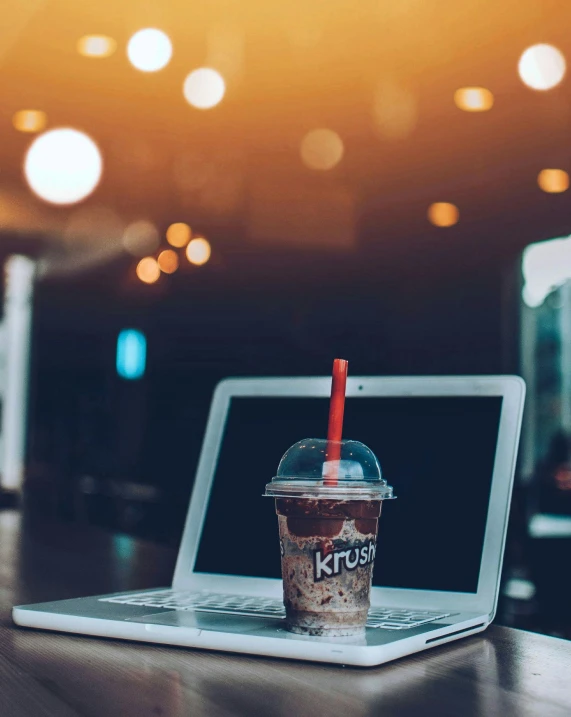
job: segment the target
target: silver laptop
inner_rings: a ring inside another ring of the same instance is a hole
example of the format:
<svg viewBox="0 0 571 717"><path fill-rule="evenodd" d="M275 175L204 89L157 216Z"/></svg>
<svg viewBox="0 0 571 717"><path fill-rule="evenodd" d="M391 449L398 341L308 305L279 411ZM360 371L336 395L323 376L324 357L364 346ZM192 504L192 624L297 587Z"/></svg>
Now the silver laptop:
<svg viewBox="0 0 571 717"><path fill-rule="evenodd" d="M495 616L525 390L523 380L515 376L483 377L348 378L344 436L364 442L377 454L386 480L393 486L399 499L385 503L380 523L367 635L357 638L306 637L288 633L284 628L278 533L273 501L261 495L285 450L300 439L325 435L331 378L230 379L222 382L215 390L172 587L15 607L12 619L22 626L182 646L364 666L376 665L485 630Z"/></svg>

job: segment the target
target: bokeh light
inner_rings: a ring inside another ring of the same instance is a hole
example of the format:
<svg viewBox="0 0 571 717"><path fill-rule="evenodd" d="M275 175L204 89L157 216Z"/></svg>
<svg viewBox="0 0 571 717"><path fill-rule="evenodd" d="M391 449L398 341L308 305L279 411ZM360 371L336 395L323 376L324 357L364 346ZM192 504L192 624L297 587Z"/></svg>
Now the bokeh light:
<svg viewBox="0 0 571 717"><path fill-rule="evenodd" d="M47 116L45 112L38 110L31 110L20 110L13 115L12 122L15 129L21 132L31 133L38 132L44 129L47 123Z"/></svg>
<svg viewBox="0 0 571 717"><path fill-rule="evenodd" d="M300 150L303 163L309 168L323 171L332 169L341 161L344 151L344 145L339 135L331 129L320 128L311 131L306 134L302 140Z"/></svg>
<svg viewBox="0 0 571 717"><path fill-rule="evenodd" d="M128 225L123 234L122 241L125 250L134 256L141 257L153 252L157 249L160 243L160 236L157 227L149 220L143 219L132 222Z"/></svg>
<svg viewBox="0 0 571 717"><path fill-rule="evenodd" d="M178 269L179 263L179 259L178 255L174 250L170 249L162 250L158 256L157 262L159 266L161 271L165 273L170 274L174 273Z"/></svg>
<svg viewBox="0 0 571 717"><path fill-rule="evenodd" d="M199 266L205 264L209 259L211 255L211 248L209 242L204 238L198 237L191 240L186 249L186 256L191 263Z"/></svg>
<svg viewBox="0 0 571 717"><path fill-rule="evenodd" d="M560 83L566 73L566 61L560 50L550 44L537 44L526 49L519 59L518 70L521 80L531 89L543 91L551 89Z"/></svg>
<svg viewBox="0 0 571 717"><path fill-rule="evenodd" d="M145 283L150 284L156 283L160 276L160 269L157 260L153 257L148 256L141 259L137 265L136 272L139 279Z"/></svg>
<svg viewBox="0 0 571 717"><path fill-rule="evenodd" d="M566 191L569 187L569 175L565 170L557 169L544 169L539 173L537 181L539 186L544 192L551 193L561 193Z"/></svg>
<svg viewBox="0 0 571 717"><path fill-rule="evenodd" d="M160 30L155 28L146 28L137 32L130 38L127 48L127 54L130 61L135 68L145 72L154 72L163 69L170 61L172 54L172 45L168 36Z"/></svg>
<svg viewBox="0 0 571 717"><path fill-rule="evenodd" d="M193 71L186 77L183 87L183 94L188 103L194 107L200 109L209 109L219 104L225 93L225 82L221 74L214 69L203 67Z"/></svg>
<svg viewBox="0 0 571 717"><path fill-rule="evenodd" d="M116 352L116 368L118 375L127 380L135 380L139 379L144 375L146 366L147 342L145 334L141 331L136 329L123 329L118 333Z"/></svg>
<svg viewBox="0 0 571 717"><path fill-rule="evenodd" d="M445 202L438 202L430 205L428 211L428 220L434 225L440 227L449 227L455 225L459 219L459 211L457 206L451 203Z"/></svg>
<svg viewBox="0 0 571 717"><path fill-rule="evenodd" d="M60 128L47 131L34 140L27 152L24 163L24 171L26 179L33 192L45 201L56 204L72 204L85 198L91 194L100 181L103 165L101 155L95 142L85 133L69 128Z"/></svg>
<svg viewBox="0 0 571 717"><path fill-rule="evenodd" d="M454 98L454 102L459 109L469 112L483 112L491 109L494 103L494 98L491 91L482 87L463 87L455 91Z"/></svg>
<svg viewBox="0 0 571 717"><path fill-rule="evenodd" d="M86 57L105 58L110 56L116 51L117 45L116 41L110 37L102 35L87 35L80 38L77 43L77 49L78 53Z"/></svg>
<svg viewBox="0 0 571 717"><path fill-rule="evenodd" d="M179 248L186 246L192 237L192 232L190 226L187 224L182 222L178 222L170 225L167 229L166 234L167 242L172 246Z"/></svg>

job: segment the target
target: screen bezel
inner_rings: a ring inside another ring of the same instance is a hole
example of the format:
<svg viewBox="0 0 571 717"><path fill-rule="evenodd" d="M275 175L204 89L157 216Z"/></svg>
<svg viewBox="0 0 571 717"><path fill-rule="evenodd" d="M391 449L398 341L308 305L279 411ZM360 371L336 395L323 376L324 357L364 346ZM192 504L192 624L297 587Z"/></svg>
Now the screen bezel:
<svg viewBox="0 0 571 717"><path fill-rule="evenodd" d="M373 605L403 605L478 612L493 616L497 602L510 502L524 402L525 384L518 376L430 377L357 377L348 378L346 396L351 397L377 397L498 396L503 398L499 426L498 438L485 531L477 593L463 593L377 587L372 588L371 601ZM205 590L280 597L282 592L281 580L194 572L194 566L231 399L238 396L253 397L329 397L331 377L308 377L304 378L239 378L227 379L218 384L214 393L174 576L173 587L177 589Z"/></svg>

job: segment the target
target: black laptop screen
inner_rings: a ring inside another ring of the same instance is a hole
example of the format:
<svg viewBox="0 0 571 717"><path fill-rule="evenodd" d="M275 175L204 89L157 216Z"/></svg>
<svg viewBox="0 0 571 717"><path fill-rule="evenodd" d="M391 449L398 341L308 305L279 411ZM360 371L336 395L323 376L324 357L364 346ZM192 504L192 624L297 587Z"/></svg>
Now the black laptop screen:
<svg viewBox="0 0 571 717"><path fill-rule="evenodd" d="M347 399L343 436L362 441L377 454L385 479L393 486L397 499L383 503L373 581L376 586L476 593L502 404L502 397L356 397ZM279 460L289 446L306 437L323 437L327 425L328 399L316 398L262 398L240 397L231 400L195 566L197 572L276 578L281 577L277 523L273 499L262 497L265 484L274 476Z"/></svg>

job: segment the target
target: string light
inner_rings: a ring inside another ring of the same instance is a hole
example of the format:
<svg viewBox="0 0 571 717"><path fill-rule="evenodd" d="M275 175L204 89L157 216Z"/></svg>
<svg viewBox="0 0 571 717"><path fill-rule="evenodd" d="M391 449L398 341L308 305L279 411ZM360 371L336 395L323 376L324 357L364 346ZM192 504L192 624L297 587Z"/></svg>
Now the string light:
<svg viewBox="0 0 571 717"><path fill-rule="evenodd" d="M192 232L190 226L187 224L182 222L178 222L170 225L167 230L166 233L167 242L172 246L179 248L186 246L192 237Z"/></svg>
<svg viewBox="0 0 571 717"><path fill-rule="evenodd" d="M494 103L494 98L491 91L482 87L465 87L457 90L454 95L454 102L459 109L469 112L483 112L491 109Z"/></svg>
<svg viewBox="0 0 571 717"><path fill-rule="evenodd" d="M183 94L188 103L194 107L200 109L209 109L220 103L225 93L225 82L221 74L214 69L205 67L194 70L186 77L183 87Z"/></svg>
<svg viewBox="0 0 571 717"><path fill-rule="evenodd" d="M539 173L537 181L540 188L547 193L561 193L566 191L569 187L569 175L566 171L559 169L544 169Z"/></svg>
<svg viewBox="0 0 571 717"><path fill-rule="evenodd" d="M45 112L38 110L20 110L13 115L12 122L15 129L21 132L30 133L41 131L47 125L47 116Z"/></svg>
<svg viewBox="0 0 571 717"><path fill-rule="evenodd" d="M35 139L28 150L24 164L24 172L27 182L34 193L45 201L56 204L71 204L80 201L90 195L99 183L102 172L102 159L97 145L87 134L71 128L61 128L45 132Z"/></svg>
<svg viewBox="0 0 571 717"><path fill-rule="evenodd" d="M205 238L198 237L191 240L186 249L186 256L191 263L199 266L205 264L209 259L211 255L211 247L209 243Z"/></svg>
<svg viewBox="0 0 571 717"><path fill-rule="evenodd" d="M434 225L440 227L449 227L455 225L459 219L459 211L457 206L451 203L445 202L438 202L430 205L428 211L428 220Z"/></svg>
<svg viewBox="0 0 571 717"><path fill-rule="evenodd" d="M168 36L161 30L154 28L147 28L138 31L130 38L127 48L127 55L132 65L137 69L144 72L155 72L164 68L170 61L172 54L172 44Z"/></svg>
<svg viewBox="0 0 571 717"><path fill-rule="evenodd" d="M139 279L145 283L150 284L156 283L160 276L160 269L157 260L153 257L148 256L140 260L136 268L136 272Z"/></svg>
<svg viewBox="0 0 571 717"><path fill-rule="evenodd" d="M116 51L117 43L113 38L102 35L87 35L80 38L77 43L77 49L78 53L86 57L103 58L109 57Z"/></svg>
<svg viewBox="0 0 571 717"><path fill-rule="evenodd" d="M178 255L174 250L170 249L166 249L161 251L158 257L157 262L159 267L161 271L165 273L170 274L174 273L178 268L179 264L179 260Z"/></svg>

